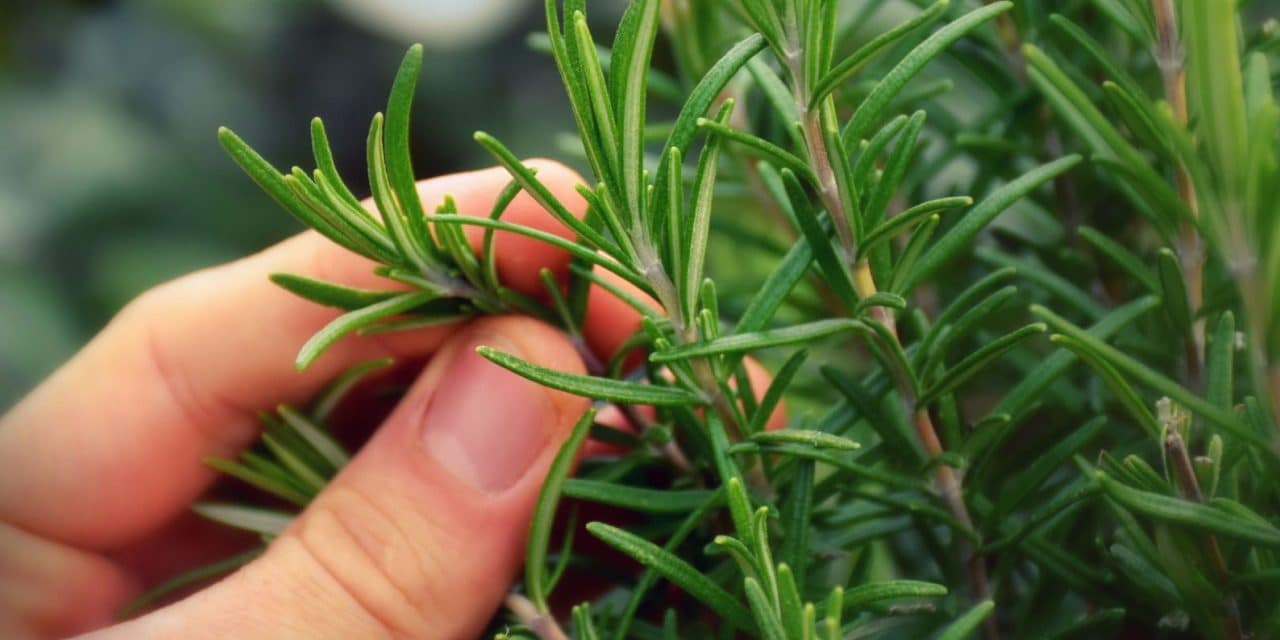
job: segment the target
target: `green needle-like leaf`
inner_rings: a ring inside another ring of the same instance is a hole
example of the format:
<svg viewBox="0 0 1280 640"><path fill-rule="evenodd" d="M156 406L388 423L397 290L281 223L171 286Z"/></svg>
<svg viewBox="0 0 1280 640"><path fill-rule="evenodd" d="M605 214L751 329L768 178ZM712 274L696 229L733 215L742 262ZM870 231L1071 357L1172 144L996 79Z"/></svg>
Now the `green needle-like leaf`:
<svg viewBox="0 0 1280 640"><path fill-rule="evenodd" d="M940 16L949 6L951 0L939 0L909 20L882 33L860 48L833 68L816 84L809 101L810 107L814 107L837 87L847 81L876 56L919 28L927 25Z"/></svg>
<svg viewBox="0 0 1280 640"><path fill-rule="evenodd" d="M714 494L710 490L697 490L651 489L586 479L571 478L565 481L563 491L564 495L581 500L616 506L647 513L688 513L702 505Z"/></svg>
<svg viewBox="0 0 1280 640"><path fill-rule="evenodd" d="M779 444L791 444L813 447L819 449L829 449L847 451L852 451L861 448L860 444L847 438L820 431L808 430L789 430L767 431L754 434L750 437L751 441L762 445Z"/></svg>
<svg viewBox="0 0 1280 640"><path fill-rule="evenodd" d="M1036 323L1021 328L988 343L953 366L927 391L920 398L920 405L927 405L940 396L950 392L983 369L996 359L1030 337L1043 333L1048 327L1042 323Z"/></svg>
<svg viewBox="0 0 1280 640"><path fill-rule="evenodd" d="M1279 457L1273 444L1244 427L1238 418L1200 398L1172 380L1093 336L1049 310L1039 305L1033 305L1031 311L1042 318L1055 330L1067 335L1083 344L1122 373L1128 375L1135 381L1157 392L1164 394L1244 441L1259 447L1274 457Z"/></svg>
<svg viewBox="0 0 1280 640"><path fill-rule="evenodd" d="M787 640L787 635L784 629L770 598L766 594L759 581L752 577L747 577L744 581L744 589L754 617L761 631L761 637L765 640Z"/></svg>
<svg viewBox="0 0 1280 640"><path fill-rule="evenodd" d="M335 471L344 467L349 460L349 455L335 440L304 415L291 407L286 405L281 405L277 410L284 423L294 430L298 435L332 466Z"/></svg>
<svg viewBox="0 0 1280 640"><path fill-rule="evenodd" d="M275 273L270 275L270 280L285 289L305 299L327 306L348 310L358 309L404 294L399 291L381 291L350 288L287 273Z"/></svg>
<svg viewBox="0 0 1280 640"><path fill-rule="evenodd" d="M1041 185L1075 166L1082 159L1078 156L1070 155L1041 166L1026 173L995 191L969 211L950 229L919 259L901 287L902 291L911 291L920 283L932 276L971 243L976 234L1006 208Z"/></svg>
<svg viewBox="0 0 1280 640"><path fill-rule="evenodd" d="M194 512L213 521L243 530L274 537L283 531L294 520L295 514L231 504L211 503L197 503L191 507Z"/></svg>
<svg viewBox="0 0 1280 640"><path fill-rule="evenodd" d="M864 584L852 587L843 592L843 610L858 611L872 604L889 600L943 597L948 594L947 588L938 584L912 580L896 580Z"/></svg>
<svg viewBox="0 0 1280 640"><path fill-rule="evenodd" d="M722 354L746 352L767 348L811 341L839 333L850 331L861 325L861 321L842 318L834 318L784 328L729 335L705 343L676 347L667 350L655 351L650 357L651 362L664 363Z"/></svg>
<svg viewBox="0 0 1280 640"><path fill-rule="evenodd" d="M309 339L300 350L295 362L295 367L300 371L306 369L329 347L342 337L382 319L409 311L439 297L438 293L427 291L421 291L401 294L374 304L349 312L332 321Z"/></svg>
<svg viewBox="0 0 1280 640"><path fill-rule="evenodd" d="M994 611L995 603L990 600L985 600L974 607L950 624L937 636L937 640L963 640L973 637L978 628L989 615Z"/></svg>
<svg viewBox="0 0 1280 640"><path fill-rule="evenodd" d="M1238 517L1227 510L1211 505L1202 504L1126 486L1102 472L1095 474L1107 495L1123 506L1134 511L1162 521L1183 525L1269 547L1280 547L1280 529L1264 522Z"/></svg>
<svg viewBox="0 0 1280 640"><path fill-rule="evenodd" d="M941 28L907 54L889 73L885 75L859 106L847 126L849 132L845 139L857 139L862 137L869 126L879 118L889 103L926 64L961 37L984 22L1013 7L1012 2L1002 1L993 3L970 12Z"/></svg>
<svg viewBox="0 0 1280 640"><path fill-rule="evenodd" d="M559 449L551 464L535 505L526 545L525 576L525 589L538 611L544 614L549 612L547 601L548 580L545 575L549 542L561 493L576 460L578 452L587 436L595 416L595 410L588 410L578 421L563 445Z"/></svg>
<svg viewBox="0 0 1280 640"><path fill-rule="evenodd" d="M386 116L385 141L385 161L389 185L404 213L409 237L417 250L433 265L437 262L435 255L437 250L426 227L423 207L417 191L415 174L412 165L409 140L411 106L423 58L423 48L421 44L415 44L408 49L398 70L389 95Z"/></svg>
<svg viewBox="0 0 1280 640"><path fill-rule="evenodd" d="M514 356L485 347L478 347L477 352L487 359L521 376L550 388L590 398L628 404L662 406L684 406L702 404L702 399L697 395L682 389L564 373L529 363Z"/></svg>
<svg viewBox="0 0 1280 640"><path fill-rule="evenodd" d="M689 563L638 536L601 522L591 522L586 525L587 530L605 543L631 557L641 564L652 569L718 614L726 623L748 631L755 629L751 614L727 592Z"/></svg>

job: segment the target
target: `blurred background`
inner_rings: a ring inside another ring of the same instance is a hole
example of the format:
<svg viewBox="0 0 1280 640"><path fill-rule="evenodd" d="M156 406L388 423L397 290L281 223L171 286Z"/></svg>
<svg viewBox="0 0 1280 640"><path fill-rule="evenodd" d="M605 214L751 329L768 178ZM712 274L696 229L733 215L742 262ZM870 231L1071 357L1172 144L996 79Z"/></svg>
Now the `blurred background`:
<svg viewBox="0 0 1280 640"><path fill-rule="evenodd" d="M126 302L148 287L187 272L254 252L302 228L240 173L215 140L216 127L229 125L278 167L312 166L307 125L314 114L325 119L339 165L358 191L365 171L364 144L370 116L383 108L393 74L408 43L423 42L428 52L412 122L414 165L422 177L491 164L470 136L477 128L492 132L523 155L554 155L556 133L571 130L571 119L552 60L526 46L527 35L543 29L542 3L523 0L6 0L0 2L0 413L78 349ZM615 25L623 0L592 0L592 19L603 27Z"/></svg>

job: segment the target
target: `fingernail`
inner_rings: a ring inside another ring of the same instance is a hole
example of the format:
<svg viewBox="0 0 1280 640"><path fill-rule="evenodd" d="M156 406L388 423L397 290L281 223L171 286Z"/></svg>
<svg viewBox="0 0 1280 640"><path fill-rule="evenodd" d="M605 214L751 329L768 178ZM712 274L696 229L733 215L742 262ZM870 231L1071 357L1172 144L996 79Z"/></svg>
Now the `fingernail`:
<svg viewBox="0 0 1280 640"><path fill-rule="evenodd" d="M528 470L547 442L554 418L554 408L545 389L486 360L476 352L476 347L484 345L519 356L519 352L511 342L499 336L483 335L474 337L453 355L453 360L427 407L423 420L425 446L433 458L459 479L485 492L500 493L514 485Z"/></svg>

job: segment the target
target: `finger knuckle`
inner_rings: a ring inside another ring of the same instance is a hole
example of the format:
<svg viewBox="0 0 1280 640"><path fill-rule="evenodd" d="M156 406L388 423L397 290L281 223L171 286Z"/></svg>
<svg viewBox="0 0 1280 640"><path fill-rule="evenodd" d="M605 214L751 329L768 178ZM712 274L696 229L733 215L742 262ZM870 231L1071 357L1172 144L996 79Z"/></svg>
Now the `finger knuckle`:
<svg viewBox="0 0 1280 640"><path fill-rule="evenodd" d="M437 548L438 539L408 530L404 522L406 512L412 514L411 505L399 505L393 496L372 494L347 487L332 487L324 496L311 505L297 527L285 533L296 537L313 561L332 578L338 589L359 607L390 637L413 637L428 625L430 612L441 610L446 595L440 585L442 563Z"/></svg>

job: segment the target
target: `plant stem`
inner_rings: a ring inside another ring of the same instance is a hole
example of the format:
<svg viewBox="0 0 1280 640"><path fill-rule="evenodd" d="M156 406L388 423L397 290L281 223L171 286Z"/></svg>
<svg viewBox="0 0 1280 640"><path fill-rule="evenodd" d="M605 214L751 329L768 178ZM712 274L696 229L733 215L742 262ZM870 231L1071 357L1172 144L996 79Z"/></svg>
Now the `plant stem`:
<svg viewBox="0 0 1280 640"><path fill-rule="evenodd" d="M855 289L859 296L865 298L876 294L878 290L868 261L864 259L853 261L857 249L849 213L844 205L823 134L820 109L809 109L808 92L804 82L800 55L788 56L787 64L795 85L794 96L806 143L810 164L819 183L819 194L839 237L845 263L850 266ZM944 451L928 410L917 405L913 391L902 372L896 372L894 378L908 415L912 415L918 437L930 459L936 459ZM974 530L972 520L964 500L961 479L950 466L940 464L935 479L938 492L952 516L970 531ZM969 575L972 603L979 603L989 598L991 591L984 560L963 536L956 536L957 544ZM873 319L883 325L901 346L895 318L891 309L876 306L869 311ZM984 638L997 640L999 636L996 618L990 615L983 623Z"/></svg>
<svg viewBox="0 0 1280 640"><path fill-rule="evenodd" d="M1156 61L1162 75L1166 98L1177 122L1184 127L1188 124L1188 109L1186 95L1186 75L1173 0L1152 0L1157 39ZM1176 247L1187 288L1190 309L1194 315L1203 305L1203 244L1192 219L1180 223ZM1185 346L1188 379L1193 389L1201 388L1205 325L1203 319L1193 321L1192 333ZM1180 162L1176 168L1175 182L1180 199L1185 203L1193 218L1198 217L1199 209L1195 189L1186 167Z"/></svg>
<svg viewBox="0 0 1280 640"><path fill-rule="evenodd" d="M1216 536L1207 532L1203 538L1205 552L1211 568L1220 586L1225 590L1222 603L1226 636L1230 640L1239 640L1245 637L1238 607L1235 597L1230 591L1231 576L1224 559ZM1164 443L1165 449L1180 495L1185 499L1200 503L1204 503L1204 497L1183 439L1177 428L1167 428Z"/></svg>
<svg viewBox="0 0 1280 640"><path fill-rule="evenodd" d="M521 595L513 593L507 596L504 602L505 606L520 623L528 628L541 640L569 640L568 636L559 625L553 616L539 613L531 601Z"/></svg>

